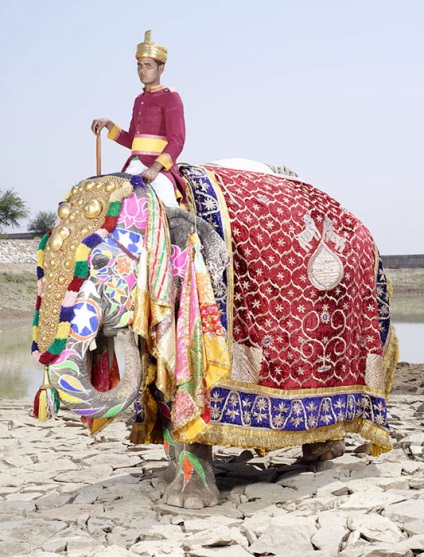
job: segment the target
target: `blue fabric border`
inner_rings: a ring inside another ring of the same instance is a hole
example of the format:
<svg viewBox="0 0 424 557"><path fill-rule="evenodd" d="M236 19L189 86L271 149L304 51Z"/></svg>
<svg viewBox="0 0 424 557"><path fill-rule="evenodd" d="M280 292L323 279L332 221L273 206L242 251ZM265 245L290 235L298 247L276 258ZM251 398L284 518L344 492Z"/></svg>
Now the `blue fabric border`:
<svg viewBox="0 0 424 557"><path fill-rule="evenodd" d="M283 431L302 431L315 429L360 418L388 430L387 412L385 399L379 396L361 392L356 392L299 396L273 396L219 386L211 390L210 407L212 424L239 426L257 429L265 429Z"/></svg>
<svg viewBox="0 0 424 557"><path fill-rule="evenodd" d="M206 170L200 167L182 164L179 167L180 172L189 183L195 204L196 214L211 224L223 240L226 241L224 225L222 219L220 203L214 185L210 179ZM227 314L228 302L228 281L227 270L223 274L223 279L219 285L214 285L214 290L215 298L220 315L222 325L227 332L228 330L228 318Z"/></svg>

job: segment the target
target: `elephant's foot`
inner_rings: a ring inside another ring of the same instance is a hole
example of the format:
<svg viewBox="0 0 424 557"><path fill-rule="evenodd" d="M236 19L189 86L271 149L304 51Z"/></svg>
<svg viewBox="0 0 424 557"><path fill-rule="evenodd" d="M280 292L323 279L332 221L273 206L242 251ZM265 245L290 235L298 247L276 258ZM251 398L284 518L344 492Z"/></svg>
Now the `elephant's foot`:
<svg viewBox="0 0 424 557"><path fill-rule="evenodd" d="M165 491L164 496L164 501L169 505L189 509L201 509L205 507L217 505L219 498L219 492L216 485L212 464L212 447L195 443L193 444L176 445L177 455L177 461L176 476L174 480Z"/></svg>
<svg viewBox="0 0 424 557"><path fill-rule="evenodd" d="M330 440L325 442L306 444L302 445L302 449L303 455L302 460L307 462L331 460L343 455L345 451L345 444L343 440Z"/></svg>
<svg viewBox="0 0 424 557"><path fill-rule="evenodd" d="M159 474L158 481L156 486L158 490L163 494L166 490L175 479L176 477L176 467L175 462L170 461L167 468Z"/></svg>

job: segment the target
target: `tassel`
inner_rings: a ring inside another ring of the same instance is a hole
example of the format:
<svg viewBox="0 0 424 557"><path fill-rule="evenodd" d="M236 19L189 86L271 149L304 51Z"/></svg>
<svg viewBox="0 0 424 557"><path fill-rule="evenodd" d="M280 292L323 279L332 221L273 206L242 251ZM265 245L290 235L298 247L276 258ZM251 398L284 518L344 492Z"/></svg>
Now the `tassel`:
<svg viewBox="0 0 424 557"><path fill-rule="evenodd" d="M34 399L34 416L41 421L46 421L50 419L54 419L57 415L60 407L60 402L58 394L55 388L51 384L49 379L48 366L44 366L44 376L43 383L37 392Z"/></svg>

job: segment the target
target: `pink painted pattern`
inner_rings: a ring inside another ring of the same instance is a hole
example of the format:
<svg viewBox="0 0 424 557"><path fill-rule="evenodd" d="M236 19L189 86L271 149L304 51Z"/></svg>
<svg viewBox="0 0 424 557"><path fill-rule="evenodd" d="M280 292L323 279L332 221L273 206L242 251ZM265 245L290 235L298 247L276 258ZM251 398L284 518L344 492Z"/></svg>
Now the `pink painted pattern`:
<svg viewBox="0 0 424 557"><path fill-rule="evenodd" d="M147 201L145 198L141 199L137 199L136 195L132 195L124 200L123 199L121 211L119 218L119 223L118 225L128 230L132 227L135 227L141 230L145 229L147 225L148 212L147 205Z"/></svg>
<svg viewBox="0 0 424 557"><path fill-rule="evenodd" d="M188 256L187 249L181 250L177 245L172 245L172 253L171 258L173 275L176 276L185 277L188 261Z"/></svg>
<svg viewBox="0 0 424 557"><path fill-rule="evenodd" d="M175 377L177 385L185 382L190 379L191 375L190 365L188 353L189 347L187 342L185 328L186 330L186 321L187 317L186 313L187 299L187 294L186 289L184 286L181 290L181 295L176 327L176 356Z"/></svg>

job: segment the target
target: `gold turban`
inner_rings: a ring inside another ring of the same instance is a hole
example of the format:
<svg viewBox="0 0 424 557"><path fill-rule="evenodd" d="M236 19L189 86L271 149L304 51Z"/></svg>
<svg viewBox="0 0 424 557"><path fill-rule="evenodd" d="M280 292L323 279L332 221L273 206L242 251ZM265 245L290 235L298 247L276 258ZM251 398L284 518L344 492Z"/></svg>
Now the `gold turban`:
<svg viewBox="0 0 424 557"><path fill-rule="evenodd" d="M149 30L145 32L144 42L137 45L136 58L147 57L155 59L161 62L166 63L167 59L167 50L165 47L152 42L151 41L151 35L152 31Z"/></svg>

